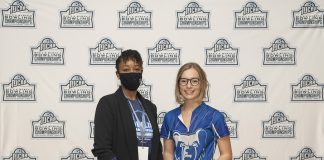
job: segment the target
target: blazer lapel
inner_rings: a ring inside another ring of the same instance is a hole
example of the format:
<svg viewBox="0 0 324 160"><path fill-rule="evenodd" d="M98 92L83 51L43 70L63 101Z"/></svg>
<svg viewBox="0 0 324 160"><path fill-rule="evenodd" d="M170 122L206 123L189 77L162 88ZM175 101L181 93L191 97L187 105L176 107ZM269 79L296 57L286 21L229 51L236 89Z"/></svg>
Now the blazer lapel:
<svg viewBox="0 0 324 160"><path fill-rule="evenodd" d="M119 88L116 92L116 98L118 99L117 101L119 104L119 108L122 121L121 124L123 125L126 135L126 141L128 145L127 145L129 149L130 152L127 154L136 154L136 155L132 155L129 157L135 157L139 156L137 154L137 139L135 126L129 106L128 102L126 98L123 94L121 88ZM136 152L132 152L135 151L136 151Z"/></svg>

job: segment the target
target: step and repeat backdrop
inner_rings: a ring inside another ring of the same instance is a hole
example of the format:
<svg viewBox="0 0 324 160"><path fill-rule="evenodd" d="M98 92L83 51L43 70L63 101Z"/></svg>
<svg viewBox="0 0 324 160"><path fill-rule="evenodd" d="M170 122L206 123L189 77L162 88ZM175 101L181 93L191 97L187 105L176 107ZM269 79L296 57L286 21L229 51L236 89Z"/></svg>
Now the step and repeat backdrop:
<svg viewBox="0 0 324 160"><path fill-rule="evenodd" d="M208 93L204 99L206 103L214 107L223 113L229 128L233 151L233 159L238 160L256 159L267 160L324 160L324 100L323 96L324 80L323 64L324 60L324 0L273 0L269 1L227 0L206 0L202 1L174 0L107 1L93 0L72 1L68 0L60 1L29 0L23 1L0 0L1 15L0 38L0 78L1 90L0 113L0 159L7 160L30 159L34 160L95 159L91 152L93 143L94 127L93 120L97 102L103 96L114 92L120 84L115 73L115 60L125 49L137 49L144 59L144 70L143 81L139 90L144 97L154 102L158 108L158 123L161 127L165 113L178 106L174 97L174 89L176 74L181 65L191 61L201 65L206 72L209 80Z"/></svg>

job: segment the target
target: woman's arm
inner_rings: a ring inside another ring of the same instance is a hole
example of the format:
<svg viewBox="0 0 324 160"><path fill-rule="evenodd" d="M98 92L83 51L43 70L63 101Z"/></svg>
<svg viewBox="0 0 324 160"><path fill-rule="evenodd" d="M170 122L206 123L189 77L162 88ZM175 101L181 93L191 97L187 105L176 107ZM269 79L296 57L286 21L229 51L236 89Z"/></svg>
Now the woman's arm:
<svg viewBox="0 0 324 160"><path fill-rule="evenodd" d="M174 141L171 139L164 139L163 142L163 160L173 160L174 158Z"/></svg>
<svg viewBox="0 0 324 160"><path fill-rule="evenodd" d="M232 160L232 152L230 138L229 136L224 136L226 137L219 138L217 141L218 146L220 153L220 158L219 156L218 160Z"/></svg>

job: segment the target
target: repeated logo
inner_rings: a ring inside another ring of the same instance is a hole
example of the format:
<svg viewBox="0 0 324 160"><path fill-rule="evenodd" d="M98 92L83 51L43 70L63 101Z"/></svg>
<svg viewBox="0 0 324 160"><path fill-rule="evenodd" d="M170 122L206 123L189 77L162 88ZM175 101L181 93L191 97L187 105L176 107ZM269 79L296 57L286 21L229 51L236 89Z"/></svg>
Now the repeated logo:
<svg viewBox="0 0 324 160"><path fill-rule="evenodd" d="M214 44L212 48L208 49L206 49L206 65L238 65L238 49L236 48L232 48L228 41L224 39L218 39L216 43Z"/></svg>
<svg viewBox="0 0 324 160"><path fill-rule="evenodd" d="M2 10L2 26L5 27L35 27L35 11L29 10L27 8L23 2L19 0L17 0L13 2L7 10Z"/></svg>
<svg viewBox="0 0 324 160"><path fill-rule="evenodd" d="M142 81L138 89L138 91L144 98L150 100L151 102L151 89L152 85L149 85L145 84L143 80Z"/></svg>
<svg viewBox="0 0 324 160"><path fill-rule="evenodd" d="M88 102L92 102L93 100L93 85L88 85L83 78L79 75L74 75L69 82L65 85L61 85L61 101L71 101Z"/></svg>
<svg viewBox="0 0 324 160"><path fill-rule="evenodd" d="M164 119L166 112L167 111L162 111L158 113L157 123L158 123L159 130L161 130L161 128L163 124Z"/></svg>
<svg viewBox="0 0 324 160"><path fill-rule="evenodd" d="M294 138L295 136L295 122L293 121L289 121L285 115L285 114L279 111L276 111L272 116L269 121L263 121L263 133L262 137L265 138Z"/></svg>
<svg viewBox="0 0 324 160"><path fill-rule="evenodd" d="M96 48L90 48L90 65L115 65L117 58L121 55L122 49L120 48L116 48L114 44L112 43L110 39L106 38L105 38L101 40Z"/></svg>
<svg viewBox="0 0 324 160"><path fill-rule="evenodd" d="M59 121L52 112L48 111L46 111L41 115L39 120L35 121L32 121L33 130L32 134L32 138L65 138L65 121Z"/></svg>
<svg viewBox="0 0 324 160"><path fill-rule="evenodd" d="M133 2L132 1L125 11L120 11L119 14L119 28L151 28L151 12L148 12L144 10L144 9L139 2Z"/></svg>
<svg viewBox="0 0 324 160"><path fill-rule="evenodd" d="M225 121L226 124L230 132L230 137L233 138L238 138L237 130L238 122L236 121L232 121L225 112L220 112L223 114Z"/></svg>
<svg viewBox="0 0 324 160"><path fill-rule="evenodd" d="M93 28L93 11L87 11L83 5L78 1L74 1L68 8L66 11L60 11L61 19L60 27L63 28Z"/></svg>
<svg viewBox="0 0 324 160"><path fill-rule="evenodd" d="M16 74L13 78L10 83L6 84L3 84L3 101L36 101L35 96L35 84L31 84L26 80L24 76L20 74Z"/></svg>
<svg viewBox="0 0 324 160"><path fill-rule="evenodd" d="M296 48L290 48L286 42L281 38L279 38L275 40L269 48L263 48L264 58L263 59L263 64L266 65L295 65L295 60L296 54L295 56Z"/></svg>
<svg viewBox="0 0 324 160"><path fill-rule="evenodd" d="M234 160L266 160L266 158L264 158L260 157L258 153L256 152L254 148L249 148L245 149L245 150L240 157L234 158Z"/></svg>
<svg viewBox="0 0 324 160"><path fill-rule="evenodd" d="M161 39L156 45L154 48L149 48L148 51L148 65L180 65L180 54L181 50L179 49L174 48L172 44L166 39Z"/></svg>
<svg viewBox="0 0 324 160"><path fill-rule="evenodd" d="M324 11L318 9L318 6L315 5L314 1L308 1L297 11L293 11L293 23L292 27L295 28L311 28L324 27Z"/></svg>
<svg viewBox="0 0 324 160"><path fill-rule="evenodd" d="M315 154L312 150L313 149L311 149L307 147L304 148L300 151L296 157L291 157L290 160L322 160L324 157L317 157Z"/></svg>
<svg viewBox="0 0 324 160"><path fill-rule="evenodd" d="M64 48L59 48L54 41L50 38L44 38L38 46L34 48L31 48L32 56L32 64L52 64L63 65L64 63Z"/></svg>
<svg viewBox="0 0 324 160"><path fill-rule="evenodd" d="M267 85L261 85L256 78L252 75L248 75L243 81L240 85L234 85L235 94L234 97L234 102L262 102L267 100L266 97L266 91Z"/></svg>
<svg viewBox="0 0 324 160"><path fill-rule="evenodd" d="M322 84L318 84L312 75L306 75L304 76L303 76L299 83L295 85L291 85L292 87L292 96L291 100L294 101L323 101L323 91L324 85Z"/></svg>
<svg viewBox="0 0 324 160"><path fill-rule="evenodd" d="M183 11L179 12L177 12L177 28L184 29L208 29L209 27L209 13L211 12L206 12L202 10L198 3L194 2L190 2L185 8Z"/></svg>
<svg viewBox="0 0 324 160"><path fill-rule="evenodd" d="M36 158L30 157L26 151L24 150L26 149L20 148L16 148L12 154L10 154L12 155L6 158L3 158L3 160L36 160Z"/></svg>
<svg viewBox="0 0 324 160"><path fill-rule="evenodd" d="M94 138L94 128L95 126L94 121L90 121L89 126L90 124L90 138Z"/></svg>
<svg viewBox="0 0 324 160"><path fill-rule="evenodd" d="M71 153L70 153L68 157L64 158L61 158L61 160L94 160L94 158L90 158L86 155L82 149L78 148L74 148Z"/></svg>
<svg viewBox="0 0 324 160"><path fill-rule="evenodd" d="M248 2L243 8L241 11L237 12L235 12L235 28L265 28L269 27L267 25L268 18L267 20L267 12L262 11L255 2Z"/></svg>

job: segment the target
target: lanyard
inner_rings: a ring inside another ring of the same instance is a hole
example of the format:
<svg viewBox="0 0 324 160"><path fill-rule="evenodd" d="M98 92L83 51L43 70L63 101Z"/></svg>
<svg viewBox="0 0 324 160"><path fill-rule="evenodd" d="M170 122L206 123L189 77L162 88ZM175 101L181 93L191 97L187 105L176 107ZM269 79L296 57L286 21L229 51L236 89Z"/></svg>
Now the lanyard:
<svg viewBox="0 0 324 160"><path fill-rule="evenodd" d="M132 104L131 103L129 99L128 102L130 106L130 108L131 108L137 122L141 124L139 125L141 136L142 142L141 140L142 146L143 146L145 134L145 126L144 128L145 124L145 120L144 109L141 104L139 100L137 100L142 108L143 108L142 117L142 121L139 121L139 119L136 113L135 112L135 111Z"/></svg>

